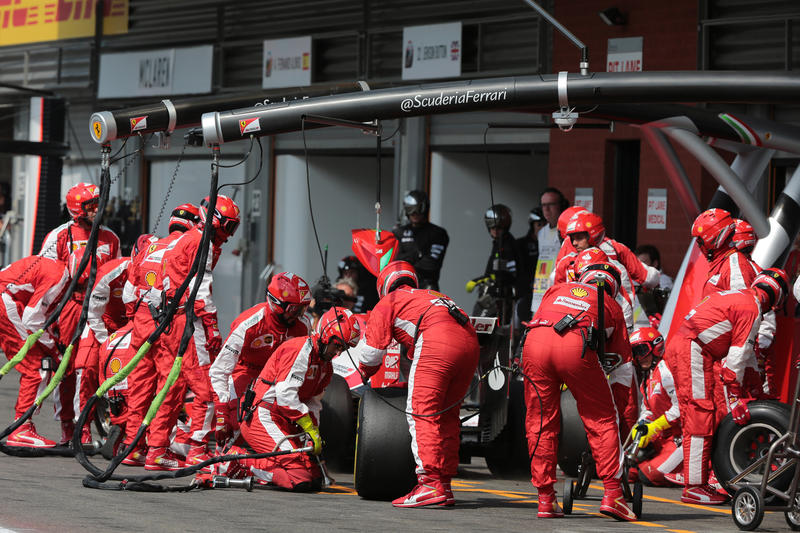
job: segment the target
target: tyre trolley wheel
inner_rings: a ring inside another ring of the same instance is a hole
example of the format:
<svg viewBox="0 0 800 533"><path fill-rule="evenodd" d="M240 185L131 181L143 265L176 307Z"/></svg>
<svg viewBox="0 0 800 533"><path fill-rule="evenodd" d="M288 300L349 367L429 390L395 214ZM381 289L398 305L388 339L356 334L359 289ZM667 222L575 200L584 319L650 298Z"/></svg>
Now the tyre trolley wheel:
<svg viewBox="0 0 800 533"><path fill-rule="evenodd" d="M632 502L632 509L637 518L637 519L641 519L642 513L643 487L643 482L637 481L633 483Z"/></svg>
<svg viewBox="0 0 800 533"><path fill-rule="evenodd" d="M573 503L575 488L575 480L568 478L564 480L564 490L562 502L563 502L563 509L562 509L565 514L571 514L572 512Z"/></svg>
<svg viewBox="0 0 800 533"><path fill-rule="evenodd" d="M763 520L764 512L764 502L761 500L759 490L752 486L746 486L739 489L735 495L732 504L732 519L740 530L751 531L757 528Z"/></svg>
<svg viewBox="0 0 800 533"><path fill-rule="evenodd" d="M574 499L584 499L588 491L591 481L595 474L595 468L594 461L590 453L585 452L582 456L578 471L578 477L576 481L573 493Z"/></svg>
<svg viewBox="0 0 800 533"><path fill-rule="evenodd" d="M794 504L792 510L784 512L785 519L787 523L791 530L796 531L800 531L800 495L796 495L794 499Z"/></svg>

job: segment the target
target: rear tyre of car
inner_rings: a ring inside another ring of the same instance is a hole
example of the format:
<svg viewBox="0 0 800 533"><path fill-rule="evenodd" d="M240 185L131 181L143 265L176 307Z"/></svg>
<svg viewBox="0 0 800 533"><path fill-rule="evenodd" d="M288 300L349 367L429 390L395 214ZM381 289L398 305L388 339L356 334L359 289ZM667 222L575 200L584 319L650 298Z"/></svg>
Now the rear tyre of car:
<svg viewBox="0 0 800 533"><path fill-rule="evenodd" d="M405 415L407 391L403 389L367 389L360 401L359 405L354 474L355 491L364 499L379 500L391 500L407 494L416 485L415 463L411 450L411 439Z"/></svg>
<svg viewBox="0 0 800 533"><path fill-rule="evenodd" d="M578 477L582 453L589 450L588 441L583 423L578 413L576 402L570 390L564 390L561 395L560 403L561 411L561 429L558 452L558 465L565 474L570 477Z"/></svg>
<svg viewBox="0 0 800 533"><path fill-rule="evenodd" d="M517 380L511 380L510 387L507 420L506 425L498 436L490 443L485 455L487 466L493 475L503 478L522 478L530 476L530 460L528 452L525 421L526 409L524 397L524 383Z"/></svg>
<svg viewBox="0 0 800 533"><path fill-rule="evenodd" d="M322 401L323 406L320 417L320 432L325 443L324 450L326 461L334 468L338 470L345 470L351 466L355 429L355 408L349 387L345 379L338 375L334 375L323 396Z"/></svg>

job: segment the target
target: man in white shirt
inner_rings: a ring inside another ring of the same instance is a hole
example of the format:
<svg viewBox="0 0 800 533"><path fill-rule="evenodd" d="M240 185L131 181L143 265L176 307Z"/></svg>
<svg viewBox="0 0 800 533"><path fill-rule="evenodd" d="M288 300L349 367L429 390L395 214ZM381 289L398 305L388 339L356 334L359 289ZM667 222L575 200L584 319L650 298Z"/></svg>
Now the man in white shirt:
<svg viewBox="0 0 800 533"><path fill-rule="evenodd" d="M566 197L557 188L547 187L540 196L540 205L547 224L539 230L537 235L539 251L538 260L534 274L534 285L531 309L534 313L538 307L544 293L550 285L550 274L555 266L555 260L561 247L561 238L557 226L557 222L560 215L570 204Z"/></svg>

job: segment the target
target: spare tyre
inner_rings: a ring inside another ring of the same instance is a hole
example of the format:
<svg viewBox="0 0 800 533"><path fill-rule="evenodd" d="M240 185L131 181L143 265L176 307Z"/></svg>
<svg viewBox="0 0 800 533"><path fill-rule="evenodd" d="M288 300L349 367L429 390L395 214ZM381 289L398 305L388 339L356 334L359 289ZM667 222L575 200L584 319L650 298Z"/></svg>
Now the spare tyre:
<svg viewBox="0 0 800 533"><path fill-rule="evenodd" d="M727 482L743 471L748 466L767 453L771 444L788 430L790 407L777 401L769 400L761 400L748 403L751 419L747 424L740 426L733 421L731 414L725 415L715 433L712 454L712 463L718 479L727 489ZM771 482L771 486L786 491L791 481L793 469ZM759 482L762 478L763 468L744 479L749 482ZM772 471L777 468L773 464Z"/></svg>
<svg viewBox="0 0 800 533"><path fill-rule="evenodd" d="M411 450L411 438L405 416L407 389L384 388L382 389L367 389L361 399L359 405L354 474L354 482L357 493L365 499L384 500L391 500L407 494L416 484L415 469L416 465Z"/></svg>
<svg viewBox="0 0 800 533"><path fill-rule="evenodd" d="M351 466L355 428L355 419L353 399L347 382L342 376L334 374L329 385L325 390L322 400L322 409L320 417L320 431L325 443L324 451L326 460L335 468L341 470L347 469Z"/></svg>
<svg viewBox="0 0 800 533"><path fill-rule="evenodd" d="M565 474L570 477L577 477L580 463L583 452L589 450L588 441L583 423L578 413L577 404L570 390L562 391L560 400L561 420L561 431L559 439L558 458L558 465Z"/></svg>

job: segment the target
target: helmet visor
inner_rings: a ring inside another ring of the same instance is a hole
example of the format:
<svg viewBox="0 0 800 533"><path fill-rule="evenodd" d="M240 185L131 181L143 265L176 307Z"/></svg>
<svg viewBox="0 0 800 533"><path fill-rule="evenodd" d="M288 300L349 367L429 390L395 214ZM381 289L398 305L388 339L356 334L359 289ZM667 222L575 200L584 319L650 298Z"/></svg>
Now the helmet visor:
<svg viewBox="0 0 800 533"><path fill-rule="evenodd" d="M223 231L228 235L233 235L238 227L240 222L238 219L233 219L225 217L222 217L220 221L220 226Z"/></svg>
<svg viewBox="0 0 800 533"><path fill-rule="evenodd" d="M636 360L643 358L652 353L652 346L647 342L643 342L631 346L633 356Z"/></svg>
<svg viewBox="0 0 800 533"><path fill-rule="evenodd" d="M410 204L408 203L404 203L404 210L406 215L409 216L416 214L422 214L422 208L421 204L417 203Z"/></svg>

